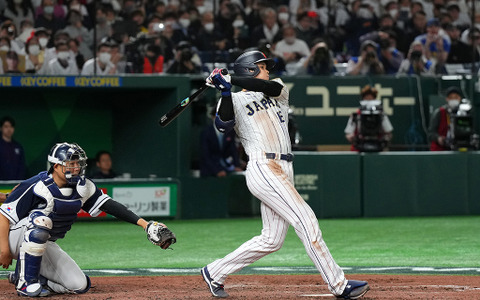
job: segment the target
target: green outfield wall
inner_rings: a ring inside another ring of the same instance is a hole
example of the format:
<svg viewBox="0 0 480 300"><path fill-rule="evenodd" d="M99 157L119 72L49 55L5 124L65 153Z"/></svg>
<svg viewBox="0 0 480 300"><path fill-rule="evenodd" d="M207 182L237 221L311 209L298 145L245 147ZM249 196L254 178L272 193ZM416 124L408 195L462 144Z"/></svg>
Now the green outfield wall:
<svg viewBox="0 0 480 300"><path fill-rule="evenodd" d="M242 176L223 179L210 178L202 179L192 176L192 169L199 169L200 131L209 123L208 110L214 107L219 94L213 89L209 89L171 124L162 129L158 124L159 118L200 86L204 80L202 76L155 76L134 75L121 77L43 76L0 76L1 99L0 104L1 115L10 115L17 120L15 137L25 148L29 176L46 169L46 157L51 146L56 142L73 141L82 145L91 159L99 149L112 151L115 171L120 174L126 173L132 178L173 178L179 181L179 198L176 217L187 218L257 215L259 211L257 200L249 195ZM463 214L476 214L480 213L478 179L478 153L451 153L439 155L419 151L427 148L426 133L430 112L444 102L443 91L451 85L459 86L473 103L479 120L479 94L476 87L479 78L462 76L421 78L417 77L305 77L283 77L290 90L290 101L302 138L300 146L310 149L320 146L347 146L343 133L348 117L357 108L361 86L369 83L377 88L385 111L394 126L392 149L408 151L365 155L347 152L343 153L299 152L295 162L297 188L321 217ZM474 123L478 133L479 124Z"/></svg>

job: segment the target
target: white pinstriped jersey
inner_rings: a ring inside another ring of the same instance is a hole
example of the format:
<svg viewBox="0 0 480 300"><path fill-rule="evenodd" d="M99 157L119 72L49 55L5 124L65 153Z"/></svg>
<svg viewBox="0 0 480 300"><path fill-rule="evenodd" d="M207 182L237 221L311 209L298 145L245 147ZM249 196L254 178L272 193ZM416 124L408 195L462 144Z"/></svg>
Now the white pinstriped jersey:
<svg viewBox="0 0 480 300"><path fill-rule="evenodd" d="M291 153L291 144L288 129L288 121L289 93L288 89L280 78L272 79L284 86L279 97L269 97L261 92L243 91L232 94L232 99L235 117L235 130L241 141L247 155L257 152Z"/></svg>

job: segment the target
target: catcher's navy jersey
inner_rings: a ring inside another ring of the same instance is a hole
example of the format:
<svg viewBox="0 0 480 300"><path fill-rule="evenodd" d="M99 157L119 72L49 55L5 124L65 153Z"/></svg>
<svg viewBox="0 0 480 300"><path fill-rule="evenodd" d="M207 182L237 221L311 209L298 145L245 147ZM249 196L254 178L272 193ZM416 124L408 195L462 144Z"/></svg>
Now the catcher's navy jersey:
<svg viewBox="0 0 480 300"><path fill-rule="evenodd" d="M73 187L63 188L60 189L54 182L52 177L45 172L42 172L37 175L21 183L7 198L6 202L0 206L0 211L9 221L12 226L29 215L33 211L40 211L52 219L53 227L50 233L51 237L50 240L55 240L64 237L66 233L77 218L77 214L82 208L92 216L96 216L101 212L99 208L111 197L102 193L91 180L86 179L85 185L77 185Z"/></svg>

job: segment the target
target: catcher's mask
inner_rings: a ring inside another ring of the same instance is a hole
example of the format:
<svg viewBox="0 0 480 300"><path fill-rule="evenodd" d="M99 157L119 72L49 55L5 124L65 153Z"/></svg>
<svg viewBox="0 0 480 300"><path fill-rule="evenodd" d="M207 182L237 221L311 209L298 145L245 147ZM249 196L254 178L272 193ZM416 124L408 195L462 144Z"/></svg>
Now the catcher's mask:
<svg viewBox="0 0 480 300"><path fill-rule="evenodd" d="M58 143L52 147L48 156L49 169L48 173L52 173L55 164L59 164L63 166L63 170L66 179L69 184L75 184L81 179L85 176L87 157L85 152L78 144L74 143Z"/></svg>

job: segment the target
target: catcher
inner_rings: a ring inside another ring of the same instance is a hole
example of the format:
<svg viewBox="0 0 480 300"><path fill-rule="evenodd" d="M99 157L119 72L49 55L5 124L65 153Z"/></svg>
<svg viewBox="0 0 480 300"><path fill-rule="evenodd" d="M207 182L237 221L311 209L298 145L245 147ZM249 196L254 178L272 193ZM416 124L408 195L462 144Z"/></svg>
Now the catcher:
<svg viewBox="0 0 480 300"><path fill-rule="evenodd" d="M0 264L7 269L12 263L12 259L17 260L15 272L11 272L8 276L9 282L15 285L19 296L42 297L52 293L65 294L79 294L86 293L91 285L90 279L83 272L72 258L57 245L56 240L64 237L75 221L79 210L84 208L93 218L103 211L125 221L142 227L146 231L148 240L164 249L176 242L176 237L164 224L152 221L148 222L105 194L90 179L85 178L86 154L80 146L74 143L59 143L52 148L48 156L49 169L21 183L6 197L6 201L0 207Z"/></svg>

